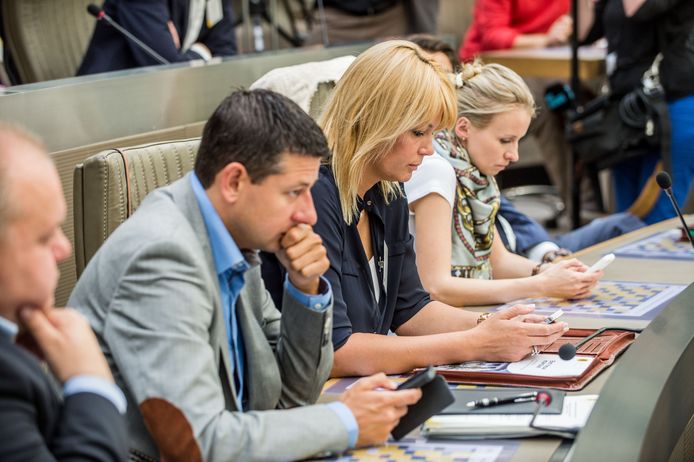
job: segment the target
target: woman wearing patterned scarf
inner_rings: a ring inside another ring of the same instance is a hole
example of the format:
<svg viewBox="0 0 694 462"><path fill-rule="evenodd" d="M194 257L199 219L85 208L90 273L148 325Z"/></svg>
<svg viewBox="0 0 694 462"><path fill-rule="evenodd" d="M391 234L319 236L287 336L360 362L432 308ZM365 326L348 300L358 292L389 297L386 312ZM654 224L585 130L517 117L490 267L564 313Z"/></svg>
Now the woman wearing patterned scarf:
<svg viewBox="0 0 694 462"><path fill-rule="evenodd" d="M332 376L366 375L375 372L398 373L429 364L455 363L470 360L515 361L529 354L535 346L547 345L557 340L568 327L566 323L542 324L542 316L530 314L532 307L518 305L498 313L487 321L480 322L480 315L433 301L422 287L417 271L412 241L408 228L408 206L400 185L408 180L424 158L433 156L433 134L443 128L452 127L457 115L455 89L444 72L414 44L402 40L379 43L360 54L339 81L327 104L320 121L332 152L330 163L322 167L312 192L318 220L312 229L322 237L331 264L324 276L331 284L333 297L333 342L335 349ZM268 285L282 283L283 276L275 276Z"/></svg>
<svg viewBox="0 0 694 462"><path fill-rule="evenodd" d="M458 117L453 131L440 131L435 135L434 146L437 155L427 157L405 187L411 212L410 225L412 233L416 235L415 245L418 269L424 286L434 298L450 305L503 303L527 297L581 298L588 296L603 273L585 273L587 267L574 258L550 265L536 266L535 262L509 252L495 233L495 222L500 193L494 177L511 163L518 160L518 142L526 133L535 111L533 96L518 74L503 66L476 62L463 66L462 72L454 76L457 91Z"/></svg>

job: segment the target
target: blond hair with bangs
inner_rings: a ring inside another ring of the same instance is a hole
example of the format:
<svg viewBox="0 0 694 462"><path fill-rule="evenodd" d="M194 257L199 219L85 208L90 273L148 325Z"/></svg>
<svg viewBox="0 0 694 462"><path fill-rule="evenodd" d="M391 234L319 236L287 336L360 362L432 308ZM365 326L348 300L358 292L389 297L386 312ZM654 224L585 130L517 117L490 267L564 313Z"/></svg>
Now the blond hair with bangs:
<svg viewBox="0 0 694 462"><path fill-rule="evenodd" d="M368 49L358 56L339 81L320 119L320 123L332 152L331 162L345 222L351 224L358 212L357 205L358 187L364 172L393 149L397 139L406 132L435 120L439 121L435 130L452 127L456 119L456 102L454 85L434 61L430 60L418 46L408 41L395 40L383 42ZM380 180L380 188L387 202L403 193L397 182Z"/></svg>

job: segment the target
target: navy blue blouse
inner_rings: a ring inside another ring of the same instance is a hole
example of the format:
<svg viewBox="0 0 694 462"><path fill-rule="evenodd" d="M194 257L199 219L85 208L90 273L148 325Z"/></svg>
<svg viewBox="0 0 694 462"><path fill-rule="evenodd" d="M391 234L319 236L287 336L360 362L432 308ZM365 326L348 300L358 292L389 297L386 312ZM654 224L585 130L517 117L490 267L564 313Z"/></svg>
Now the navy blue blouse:
<svg viewBox="0 0 694 462"><path fill-rule="evenodd" d="M423 307L430 302L430 295L423 289L416 267L413 239L408 230L408 211L406 197L400 197L387 204L377 184L359 202L359 207L368 213L372 238L372 248L377 264L380 289L380 304L375 299L371 273L356 225L357 219L350 226L344 222L337 189L331 168L322 166L318 180L311 190L318 217L314 230L322 237L330 262L330 267L325 276L331 284L334 298L333 309L333 342L335 350L340 348L353 332L387 334L389 330L395 330L410 319ZM263 253L263 278L275 301L280 307L284 271L272 254ZM384 279L384 268L388 273ZM387 254L387 264L383 263Z"/></svg>

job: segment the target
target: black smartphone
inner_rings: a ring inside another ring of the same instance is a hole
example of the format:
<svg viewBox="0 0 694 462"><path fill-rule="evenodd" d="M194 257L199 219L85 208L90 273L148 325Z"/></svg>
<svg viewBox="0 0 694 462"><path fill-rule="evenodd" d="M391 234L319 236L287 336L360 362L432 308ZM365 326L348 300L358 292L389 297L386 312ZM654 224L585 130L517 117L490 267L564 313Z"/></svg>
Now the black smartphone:
<svg viewBox="0 0 694 462"><path fill-rule="evenodd" d="M447 384L442 376L437 375L433 367L429 367L419 372L401 384L397 389L400 390L411 388L421 388L422 396L418 402L408 407L408 412L400 420L399 424L392 430L391 434L396 441L402 438L433 415L441 411L454 402L454 398Z"/></svg>
<svg viewBox="0 0 694 462"><path fill-rule="evenodd" d="M414 388L420 388L430 382L436 377L436 373L433 367L429 365L429 367L416 373L398 386L397 390L409 389Z"/></svg>

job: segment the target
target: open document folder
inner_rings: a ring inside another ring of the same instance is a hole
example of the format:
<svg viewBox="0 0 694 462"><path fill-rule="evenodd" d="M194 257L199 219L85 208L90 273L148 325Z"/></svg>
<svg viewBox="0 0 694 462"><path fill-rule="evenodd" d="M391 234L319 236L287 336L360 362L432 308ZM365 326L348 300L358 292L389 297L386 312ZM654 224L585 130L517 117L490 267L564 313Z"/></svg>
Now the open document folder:
<svg viewBox="0 0 694 462"><path fill-rule="evenodd" d="M569 329L562 337L550 345L542 349L541 353L514 363L473 361L457 364L436 366L437 373L444 376L449 383L465 383L546 388L569 390L580 390L591 380L610 365L634 340L635 335L633 332L615 329L603 332L578 348L576 356L570 360L562 360L557 352L566 343L576 344L596 331L589 329Z"/></svg>
<svg viewBox="0 0 694 462"><path fill-rule="evenodd" d="M437 415L427 420L422 427L421 434L429 438L445 438L468 439L493 438L511 438L535 436L560 431L575 433L584 426L599 395L579 395L577 396L565 396L562 414L539 414L534 423L534 428L529 427L533 414L479 414Z"/></svg>

